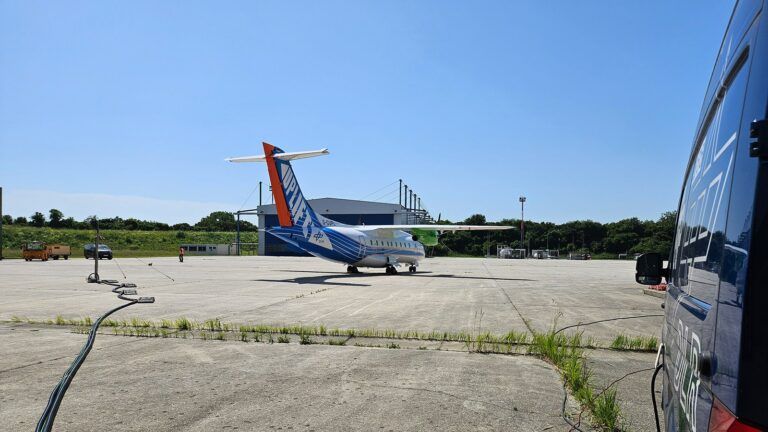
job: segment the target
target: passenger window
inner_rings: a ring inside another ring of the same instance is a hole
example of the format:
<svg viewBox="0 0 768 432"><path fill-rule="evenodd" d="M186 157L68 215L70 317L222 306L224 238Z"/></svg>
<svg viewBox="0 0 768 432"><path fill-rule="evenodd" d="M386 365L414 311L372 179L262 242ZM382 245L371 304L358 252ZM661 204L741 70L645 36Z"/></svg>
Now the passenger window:
<svg viewBox="0 0 768 432"><path fill-rule="evenodd" d="M718 273L721 267L728 199L722 199L730 194L730 185L733 174L733 166L747 78L745 57L736 63L724 87L719 90L720 96L711 108L697 138L696 147L687 171L682 198L680 204L677 229L671 264L673 284L688 294L711 305L718 285Z"/></svg>

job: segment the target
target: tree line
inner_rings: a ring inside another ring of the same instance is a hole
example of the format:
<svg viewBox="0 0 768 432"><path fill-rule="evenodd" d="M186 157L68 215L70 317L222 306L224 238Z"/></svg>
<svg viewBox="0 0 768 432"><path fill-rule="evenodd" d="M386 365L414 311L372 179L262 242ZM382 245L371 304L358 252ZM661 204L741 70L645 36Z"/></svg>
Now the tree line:
<svg viewBox="0 0 768 432"><path fill-rule="evenodd" d="M570 252L583 252L598 256L615 257L619 254L627 254L657 252L667 256L672 247L675 232L676 212L665 212L656 221L631 218L609 223L602 223L590 220L573 221L560 224L542 222L524 221L524 244L521 244L520 231L521 224L519 219L507 219L496 222L487 222L484 215L476 214L459 223L474 225L505 225L514 226L512 230L487 232L480 231L448 233L440 237L440 244L434 248L434 255L448 255L455 254L477 256L496 253L497 245L530 250L542 249L557 250L562 254ZM450 223L448 220L439 223Z"/></svg>
<svg viewBox="0 0 768 432"><path fill-rule="evenodd" d="M488 222L483 214L475 214L464 220L454 223L476 225L505 225L514 226L512 230L487 232L478 231L447 233L440 237L440 243L434 247L433 254L439 256L458 255L482 256L495 253L498 245L530 250L541 249L557 250L562 254L570 252L586 252L597 256L601 255L615 257L619 254L628 254L654 252L668 254L672 247L676 220L676 212L665 212L657 221L631 218L609 223L602 223L590 220L582 220L563 223L525 221L524 227L525 239L523 245L520 240L520 219L506 219L496 222ZM118 217L97 219L100 229L112 229L146 231L186 231L231 232L236 230L235 213L216 210L193 225L182 223L170 225L160 222ZM67 217L58 209L50 209L47 216L40 212L36 212L28 218L3 215L3 223L7 225L79 229L94 229L94 221L90 218L80 221ZM258 227L247 221L240 220L240 231L257 231ZM451 221L441 220L440 224L451 224Z"/></svg>
<svg viewBox="0 0 768 432"><path fill-rule="evenodd" d="M237 223L234 212L216 211L204 217L200 221L193 225L182 223L172 225L160 222L141 220L133 218L124 219L119 217L109 218L97 218L99 229L109 229L151 231L195 231L218 232L235 231ZM64 217L64 213L57 209L50 209L47 216L40 212L36 212L28 218L23 216L14 218L10 215L2 215L4 225L40 227L47 227L57 229L92 229L96 226L94 218L87 218L81 221L76 220L72 217ZM257 231L257 226L247 221L240 220L240 231Z"/></svg>

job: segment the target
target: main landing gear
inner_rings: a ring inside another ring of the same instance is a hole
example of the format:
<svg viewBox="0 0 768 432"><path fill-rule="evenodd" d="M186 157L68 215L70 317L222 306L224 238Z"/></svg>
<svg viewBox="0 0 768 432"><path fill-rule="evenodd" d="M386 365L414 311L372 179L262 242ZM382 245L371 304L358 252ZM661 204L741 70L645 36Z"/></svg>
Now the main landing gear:
<svg viewBox="0 0 768 432"><path fill-rule="evenodd" d="M360 273L360 272L356 266L353 266L351 265L347 267L347 273L354 274Z"/></svg>
<svg viewBox="0 0 768 432"><path fill-rule="evenodd" d="M391 265L387 265L386 270L386 274L390 275L394 275L398 273L395 267Z"/></svg>

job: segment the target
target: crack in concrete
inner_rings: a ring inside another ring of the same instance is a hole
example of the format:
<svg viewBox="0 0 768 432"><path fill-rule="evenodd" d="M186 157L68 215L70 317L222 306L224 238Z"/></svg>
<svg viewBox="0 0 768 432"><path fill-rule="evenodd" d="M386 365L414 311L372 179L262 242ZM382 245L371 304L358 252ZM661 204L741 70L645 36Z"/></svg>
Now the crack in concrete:
<svg viewBox="0 0 768 432"><path fill-rule="evenodd" d="M523 316L520 311L511 299L511 298L504 288L499 285L495 279L491 279L493 284L502 292L507 299L509 303L514 309L518 315L525 325L531 335L535 334L533 330L527 321ZM489 275L493 278L493 275L485 262L482 262L483 266Z"/></svg>
<svg viewBox="0 0 768 432"><path fill-rule="evenodd" d="M474 402L476 403L493 406L504 411L519 412L514 409L514 406L512 409L490 402L467 398L462 397L457 395L440 390L433 390L425 388L391 385L375 383L367 383L355 380L351 380L347 379L347 382L349 382L369 387L389 388L394 389L416 391L437 394L450 397L458 400Z"/></svg>

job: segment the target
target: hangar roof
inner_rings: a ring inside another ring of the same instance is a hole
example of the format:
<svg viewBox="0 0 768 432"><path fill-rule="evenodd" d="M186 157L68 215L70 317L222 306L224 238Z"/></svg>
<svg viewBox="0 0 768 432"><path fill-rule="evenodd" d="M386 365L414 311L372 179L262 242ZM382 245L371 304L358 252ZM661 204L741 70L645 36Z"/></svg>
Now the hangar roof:
<svg viewBox="0 0 768 432"><path fill-rule="evenodd" d="M345 199L335 198L320 198L307 200L311 207L317 212L324 215L341 214L384 214L407 213L406 209L401 204L386 203ZM273 204L268 204L257 207L258 214L263 214L276 215L276 206Z"/></svg>

